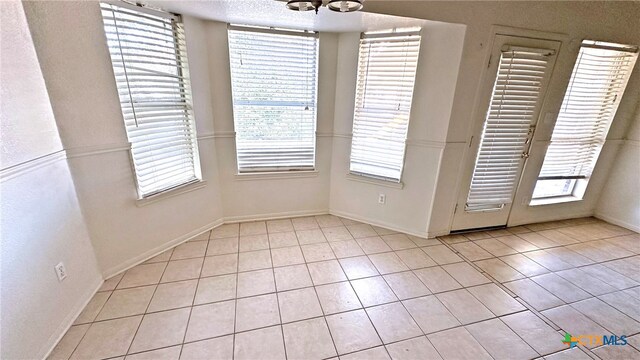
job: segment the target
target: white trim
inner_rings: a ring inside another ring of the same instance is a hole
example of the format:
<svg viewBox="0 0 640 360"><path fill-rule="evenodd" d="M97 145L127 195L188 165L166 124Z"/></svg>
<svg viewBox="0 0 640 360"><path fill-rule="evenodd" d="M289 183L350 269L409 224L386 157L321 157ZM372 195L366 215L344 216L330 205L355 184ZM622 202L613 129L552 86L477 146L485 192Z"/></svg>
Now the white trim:
<svg viewBox="0 0 640 360"><path fill-rule="evenodd" d="M218 131L220 132L215 132L214 135L215 138L235 138L236 134L236 132L234 131Z"/></svg>
<svg viewBox="0 0 640 360"><path fill-rule="evenodd" d="M73 310L69 313L54 332L45 343L42 348L40 359L47 359L51 353L58 344L62 338L73 325L78 317L101 287L104 281L101 277L95 286L89 287L90 291L86 292L76 303Z"/></svg>
<svg viewBox="0 0 640 360"><path fill-rule="evenodd" d="M444 149L447 144L446 142L429 140L415 139L407 139L405 143L409 146L424 147L429 148Z"/></svg>
<svg viewBox="0 0 640 360"><path fill-rule="evenodd" d="M352 133L333 133L332 136L336 138L340 138L351 139L352 137Z"/></svg>
<svg viewBox="0 0 640 360"><path fill-rule="evenodd" d="M450 230L446 229L442 229L444 230L430 231L428 231L427 234L428 234L428 238L434 238L442 236L445 236L450 234Z"/></svg>
<svg viewBox="0 0 640 360"><path fill-rule="evenodd" d="M316 131L316 136L317 138L324 137L334 137L334 134L330 132L320 132Z"/></svg>
<svg viewBox="0 0 640 360"><path fill-rule="evenodd" d="M78 147L66 149L68 159L74 158L90 156L108 153L124 151L130 151L131 147L131 143L117 143L113 144L104 144Z"/></svg>
<svg viewBox="0 0 640 360"><path fill-rule="evenodd" d="M213 133L208 133L203 135L199 135L195 138L199 141L202 140L210 140L215 138L215 134Z"/></svg>
<svg viewBox="0 0 640 360"><path fill-rule="evenodd" d="M320 209L318 210L307 210L284 212L279 213L263 214L246 215L236 216L224 217L224 224L243 222L250 221L258 221L271 220L310 216L325 215L330 213L327 209Z"/></svg>
<svg viewBox="0 0 640 360"><path fill-rule="evenodd" d="M570 39L569 35L564 33L552 32L545 31L539 30L534 30L526 28L522 28L509 26L497 25L492 25L490 32L492 39L496 35L514 36L523 37L533 38L534 39L559 41L563 43L567 43Z"/></svg>
<svg viewBox="0 0 640 360"><path fill-rule="evenodd" d="M236 131L217 131L215 132L207 133L197 136L197 140L202 140L216 138L235 138L236 134ZM316 131L315 134L317 138L324 137L332 137L339 136L331 132L320 132ZM351 137L351 135L346 135L345 133L345 137Z"/></svg>
<svg viewBox="0 0 640 360"><path fill-rule="evenodd" d="M279 34L292 36L311 37L315 38L319 38L319 32L311 30L302 30L281 28L253 26L249 25L227 24L227 30L261 33L274 34Z"/></svg>
<svg viewBox="0 0 640 360"><path fill-rule="evenodd" d="M180 15L165 11L158 8L150 7L146 5L139 5L123 1L109 0L101 0L102 2L119 7L124 8L131 11L139 12L155 16L169 19L180 22L181 20Z"/></svg>
<svg viewBox="0 0 640 360"><path fill-rule="evenodd" d="M546 222L553 221L557 221L594 216L594 210L575 213L562 213L559 217L558 215L547 217L539 216L536 214L529 214L523 219L514 219L516 220L509 219L506 225L507 228L512 227ZM558 206L562 206L561 204L557 204ZM549 215L549 212L544 213Z"/></svg>
<svg viewBox="0 0 640 360"><path fill-rule="evenodd" d="M618 145L618 146L622 145L626 143L626 140L622 139L605 139L604 144L607 145Z"/></svg>
<svg viewBox="0 0 640 360"><path fill-rule="evenodd" d="M108 279L144 262L153 257L156 256L165 251L191 239L196 236L223 224L224 223L223 219L218 219L176 238L165 243L141 254L120 264L103 271L103 278Z"/></svg>
<svg viewBox="0 0 640 360"><path fill-rule="evenodd" d="M421 139L414 139L410 138L406 140L406 144L410 146L424 147L431 148L443 149L450 142ZM202 140L214 138L235 138L237 132L233 131L216 131L218 132L207 133L197 136L197 140ZM316 131L315 134L317 138L333 137L338 138L352 138L352 133L346 133L321 132Z"/></svg>
<svg viewBox="0 0 640 360"><path fill-rule="evenodd" d="M67 155L64 149L20 163L1 170L0 171L0 181L3 182L35 170L52 164L58 161L67 159Z"/></svg>
<svg viewBox="0 0 640 360"><path fill-rule="evenodd" d="M421 232L403 228L389 223L368 218L357 215L347 212L336 210L330 209L329 212L332 215L338 216L352 220L361 222L376 226L381 227L400 232L424 238L428 236L427 231Z"/></svg>
<svg viewBox="0 0 640 360"><path fill-rule="evenodd" d="M374 177L369 177L369 176L350 173L347 173L346 178L347 180L359 182L373 185L386 187L403 190L404 184L401 182L395 182L388 180L379 179Z"/></svg>
<svg viewBox="0 0 640 360"><path fill-rule="evenodd" d="M190 192L203 188L207 185L207 180L198 180L200 181L193 182L186 184L170 189L164 191L146 198L138 199L135 200L136 206L141 207L172 197Z"/></svg>
<svg viewBox="0 0 640 360"><path fill-rule="evenodd" d="M203 135L197 135L197 139L200 140L210 139L217 138L235 138L237 132L233 131L216 131L216 132L201 134Z"/></svg>
<svg viewBox="0 0 640 360"><path fill-rule="evenodd" d="M563 196L547 198L543 198L533 199L529 202L529 206L538 206L558 204L565 203L581 201L584 199L571 195Z"/></svg>
<svg viewBox="0 0 640 360"><path fill-rule="evenodd" d="M235 180L240 181L267 180L278 179L305 178L317 177L320 173L316 170L302 170L298 171L284 171L262 172L238 173L234 175Z"/></svg>
<svg viewBox="0 0 640 360"><path fill-rule="evenodd" d="M627 138L624 142L625 145L628 145L634 147L640 147L640 140L628 139Z"/></svg>
<svg viewBox="0 0 640 360"><path fill-rule="evenodd" d="M629 230L633 231L637 233L640 233L640 225L629 223L625 221L606 215L602 213L596 212L593 216L597 218L613 224L619 226L623 227Z"/></svg>

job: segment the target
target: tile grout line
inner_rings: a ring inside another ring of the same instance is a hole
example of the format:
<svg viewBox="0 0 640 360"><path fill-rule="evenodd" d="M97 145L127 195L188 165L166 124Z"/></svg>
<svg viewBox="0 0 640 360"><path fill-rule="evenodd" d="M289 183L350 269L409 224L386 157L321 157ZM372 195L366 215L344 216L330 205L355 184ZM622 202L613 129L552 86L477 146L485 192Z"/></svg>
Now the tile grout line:
<svg viewBox="0 0 640 360"><path fill-rule="evenodd" d="M533 311L533 307L521 298L519 296L517 297L513 297L512 295L512 298L522 304L528 310L523 310L526 311L530 311L544 322L548 324L550 324L549 323L546 318L541 318L541 314L536 311ZM451 244L444 244L448 247L459 256L467 263L471 265L475 264L464 255L451 246ZM514 333L526 344L531 348L537 353L542 356L541 354L540 354L528 343L513 329L506 324L501 320L500 321L504 324ZM494 284L500 287L505 286L491 275L490 278ZM500 258L494 255L495 254L489 253L493 256L492 257L487 259L498 259ZM476 342L480 343L479 340L475 338L475 336L469 332L469 333L476 341ZM484 275L485 274L487 273L483 271ZM515 271L519 273L518 271L514 269ZM501 317L497 317L498 320ZM509 265L505 263L508 267ZM524 274L520 274L522 275L524 276ZM526 278L528 279L528 277L524 277ZM463 325L463 327L465 326L467 325ZM525 241L527 240L522 239Z"/></svg>
<svg viewBox="0 0 640 360"><path fill-rule="evenodd" d="M235 277L235 296L233 300L234 302L234 313L233 330L232 347L231 352L232 350L232 360L236 359L235 358L236 331L237 327L237 319L238 297L239 273L239 266L240 258L239 260L240 250L240 224L237 224L238 230L237 236L238 250L236 254L235 252L236 257L236 261L235 268L236 266Z"/></svg>
<svg viewBox="0 0 640 360"><path fill-rule="evenodd" d="M400 257L400 261L408 268L410 273L420 281L430 293L429 295L422 296L404 299L401 299L393 288L388 282L384 276L390 274L381 275L382 279L396 296L398 299L398 301L402 307L410 317L422 334L416 338L424 337L427 341L441 358L444 359L444 357L428 337L428 336L420 326L414 317L414 316L406 307L404 301L412 299L417 299L423 297L436 295L414 272L415 269L413 269L408 265ZM425 255L435 263L435 261L419 247L418 247ZM391 354L388 352L387 345L384 345L387 352L391 358ZM409 339L405 339L398 341L406 341L414 338L410 338ZM449 329L442 329L443 332ZM435 298L440 301L437 297ZM410 239L412 242L414 241Z"/></svg>
<svg viewBox="0 0 640 360"><path fill-rule="evenodd" d="M208 235L207 241L207 245L205 247L204 255L198 276L196 284L196 288L194 292L190 307L189 314L187 322L187 326L185 327L185 331L182 341L180 345L180 350L178 360L182 355L182 353L191 321L192 312L195 305L195 300L198 290L200 284L200 280L204 266L204 262L209 245L209 241L211 237L211 230Z"/></svg>
<svg viewBox="0 0 640 360"><path fill-rule="evenodd" d="M529 277L526 276L521 279L517 279L500 282L487 273L482 271L478 271L488 278L493 283L497 285L515 299L522 299L516 295L512 295L510 289L504 287L504 284L530 279L540 275L536 275ZM440 267L445 271L444 266L452 264L459 264L460 262L447 264L430 266L421 268L400 270L383 274L379 274L365 276L352 279L357 280L403 273L410 272L414 272L418 270ZM640 286L640 284L633 285L628 287L620 288L615 288L612 291L600 293L598 295L594 295L572 283L572 285L576 286L590 295L590 297L598 297L635 288ZM135 289L145 287L177 283L199 279L197 277L192 279L185 279L161 283L157 285L153 284L148 284L115 290L116 291ZM82 323L76 325L82 325L114 319L130 317L136 315L129 315ZM362 257L367 255L360 255L358 256L346 257L338 259L333 259L310 262L315 263L336 260L338 261L358 257ZM484 284L475 284L473 285L465 286L455 289L437 292L433 294L443 293L451 291L483 285ZM204 279L232 275L232 273L226 274L218 274L199 278ZM156 313L173 309L164 309L156 311L148 311L145 313ZM542 275L549 275L554 274L563 277L556 272L551 271ZM196 305L200 305L216 303L224 300L219 300ZM350 280L343 280L326 283L327 284L333 284ZM275 268L284 268L292 266L296 266L296 264L281 266ZM260 269L241 272L242 273L257 271L262 271ZM572 302L563 302L567 304L573 303L582 300L577 300ZM254 295L239 297L246 298L256 296ZM172 308L177 309L186 307L186 306ZM266 294L271 294L277 291L265 293ZM569 280L563 278L563 280L570 282Z"/></svg>
<svg viewBox="0 0 640 360"><path fill-rule="evenodd" d="M384 349L386 354L390 357L391 357L379 332L375 325L371 319L368 312L367 312L363 302L359 295L353 286L352 282L348 278L342 264L338 261L337 261L349 284L352 290L358 299L358 300L362 306L362 310L366 316L369 322L373 328L376 333L377 336L380 341L381 345ZM353 236L355 235L347 228L347 229L351 234ZM386 281L382 278L385 283L386 285ZM366 255L369 260L370 261L371 261L368 257L368 255ZM360 310L358 309L356 310L352 310L355 311ZM373 348L378 347L376 346L374 347L370 347ZM364 351L362 349L358 351ZM341 356L341 354L338 355ZM392 292L393 294L393 289ZM394 295L395 297L395 292ZM364 349L367 350L369 349Z"/></svg>
<svg viewBox="0 0 640 360"><path fill-rule="evenodd" d="M135 340L139 330L146 315L146 311L147 311L150 305L151 301L155 295L155 293L168 267L168 261L163 268L162 274L161 274L157 284L155 284L155 288L150 300L149 301L145 310L145 313L141 315L141 318L139 323L128 347L126 352L124 353L125 357L130 353L131 349L132 346Z"/></svg>
<svg viewBox="0 0 640 360"><path fill-rule="evenodd" d="M473 263L462 254L456 251L458 249L451 249L453 247L449 244L447 244L445 243L451 250L458 253L466 262L471 263ZM541 314L536 311L532 311L536 316L546 323L548 323L546 316L543 318L542 319L543 314ZM576 309L576 311L577 311L588 319L592 321L596 324L606 329L607 328L603 326L599 324L599 323L592 319L587 315L583 313ZM572 304L579 301L585 300L587 299L584 299L576 301L568 303L567 303L563 301L565 303L562 305L560 305L556 307L552 307L552 308L556 308L567 305L572 307L573 308L571 305ZM597 264L601 264L607 262L616 260L620 260L617 258L615 259L613 259L600 262L594 262L593 264L585 265L583 266L588 266ZM568 245L562 245L553 248L567 248ZM597 296L592 295L593 294L587 292L590 296L591 295L591 298L597 298ZM494 258L499 259L499 257L494 255L495 254L490 254L494 256L489 259ZM637 254L636 254L629 256L625 257L625 258L629 258L635 256L637 256ZM580 288L578 285L574 284L568 280L566 279L564 280L568 281L579 288ZM531 277L525 275L525 279L530 279ZM549 270L551 274L555 274L555 272L551 270ZM529 304L525 302L526 305L525 306L529 308ZM580 268L576 266L571 267L576 269L578 268ZM622 312L620 312L624 315L628 317L629 316ZM587 349L588 351L592 353L591 349ZM618 289L617 289L615 292L622 291ZM520 338L520 336L517 332L513 331L517 334ZM533 233L538 233L537 231L533 231ZM519 251L519 253L524 255L525 252L520 253ZM610 269L612 270L617 273L615 270L616 269ZM551 309L550 307L549 309L545 309L544 311ZM543 287L546 291L548 291L547 289ZM546 248L544 249L539 249L542 250L546 250ZM535 260L531 259L531 260L535 262ZM559 327L557 328L561 329L563 328ZM593 241L598 241L596 240L590 240ZM531 250L534 251L539 251L537 250ZM526 239L522 239L525 241L526 241ZM583 256L585 255L577 254ZM581 290L584 290L585 292L587 291L583 289ZM551 294L555 296L552 292ZM543 236L544 237L545 236L541 235L539 236ZM619 274L623 276L625 275ZM486 249L483 250L487 251ZM567 249L570 250L571 252L571 249ZM509 266L508 264L505 265ZM476 246L478 246L477 243ZM563 300L561 299L560 299L561 301ZM594 259L589 259L592 260ZM513 280L516 281L518 280Z"/></svg>
<svg viewBox="0 0 640 360"><path fill-rule="evenodd" d="M97 312L95 317L93 317L91 321L84 323L78 324L74 324L77 319L72 323L71 327L81 325L87 325L89 326L78 342L71 353L70 352L69 358L71 358L73 354L84 338L93 324L96 320L102 310L117 288L117 287L124 277L124 272L117 282L112 290L99 291L100 287L96 292L94 296L101 292L110 292L107 298L100 308ZM86 308L86 305L83 309L83 312ZM94 298L92 297L90 301ZM103 283L104 285L104 280Z"/></svg>
<svg viewBox="0 0 640 360"><path fill-rule="evenodd" d="M268 222L264 221L268 248L269 250L271 266L271 272L273 279L274 288L276 297L276 304L280 321L279 325L280 329L285 360L287 359L287 352L285 339L284 334L284 328L282 318L282 312L280 308L280 304L279 299L277 288L275 273L275 269L273 265L273 256L271 250L271 244L269 238L269 232L267 223Z"/></svg>
<svg viewBox="0 0 640 360"><path fill-rule="evenodd" d="M554 274L558 276L564 280L581 289L586 292L589 296L587 299L591 299L595 298L603 302L599 297L603 295L621 292L638 287L638 282L632 279L627 277L615 269L608 266L606 264L611 262L628 259L638 256L639 255L631 251L627 250L626 248L611 242L607 240L607 243L618 248L626 251L631 253L631 255L624 256L619 258L614 251L613 255L610 255L614 257L600 261L596 261L591 258L580 253L574 251L578 255L595 262L588 264L575 266L570 263L566 263L572 267L566 269L578 269L589 266L596 265L602 265L610 271L614 273L624 277L628 279L636 285L625 287L621 289L617 288L609 292L603 294L595 295L583 289L578 285L575 284L569 280L557 274L560 270L552 271L551 269L548 274ZM156 313L158 312L148 312L151 302L152 302L157 290L160 285L165 283L160 283L144 285L140 285L128 288L121 289L117 289L124 277L124 274L118 281L114 290L111 290L109 295L107 299L98 312L97 317L113 294L117 290L131 289L136 288L143 287L151 285L155 286L151 299L150 299L144 314L142 314L142 318L143 318L139 324L135 334L129 346L129 350L127 350L127 355L131 348L132 344L136 337L143 320L146 315ZM545 251L549 249L558 249L563 248L569 251L573 251L573 250L568 248L568 246L575 245L577 244L573 244L563 245L562 244L556 247L551 247L528 251L522 252L517 252L517 254L521 254L526 256L525 253L530 252L542 250ZM383 275L381 274L367 277L370 278L380 276L391 289L391 290L395 295L395 291L388 284L387 279L383 277L386 275L405 272L411 271L415 277L414 269L408 268L408 270L403 270ZM341 259L355 257L353 256L349 256L338 259L334 252L332 246L331 248L330 243L325 237L325 241L321 243L328 243L329 247L344 274L344 269L340 261ZM199 285L199 281L202 277L202 272L205 258L207 257L207 253L209 244L208 242L205 249L205 253L202 257L203 264L201 265L199 278L197 278L198 282L196 286L196 294ZM614 238L618 237L629 236L629 234L625 234L621 235L615 235L608 238L596 239L589 240L578 243L580 244L594 242L599 241L603 241ZM454 253L456 253L461 257L462 261L473 267L477 272L478 270L475 264L464 256L458 252L453 248ZM488 277L491 282L495 284L504 290L503 288L504 284L498 281L487 273L483 271L478 271ZM271 266L272 274L274 277L274 286L275 284L275 266L273 266L273 256L271 252L272 248L268 239L269 243L270 258L272 263ZM547 319L543 315L532 309L528 309L533 313L539 318L546 323L548 323ZM563 301L564 304L558 306L543 310L544 311L562 306L568 305L570 306L575 303L579 301L586 300L586 299L576 300L578 301L568 302L568 303ZM168 267L169 263L175 259L170 259L166 263L163 269L163 271L160 277L162 279ZM510 296L520 303L522 303L523 299L517 296L513 296L506 290L505 290ZM87 330L78 343L71 354L76 351L77 348L84 338L89 330L88 328ZM453 291L463 289L467 289L476 286L481 286L482 284L479 285L463 286L459 289L455 289L449 291ZM240 273L236 267L236 298L234 299L237 304L237 286L238 274ZM443 269L446 273L450 273L442 266L447 264L436 264L438 265L428 267L426 268L431 268L437 266ZM101 321L97 321L94 320L88 323L82 324L77 325L89 325L89 329L95 323ZM394 253L397 257L397 252L401 250L395 250L395 249L391 248L390 251L386 251L382 253ZM500 257L492 253L489 253L493 256L489 259L496 259L500 260ZM448 242L441 241L447 248L451 249L451 244L447 243ZM282 332L283 328L282 317L279 310L280 320L280 325ZM191 279L182 279L184 280L179 280L168 282L166 283L172 283L186 281ZM418 246L418 247L412 249L420 249L424 254L424 248L429 246L421 246L423 247ZM563 258L559 257L556 255L549 252L550 255L555 257L564 262ZM584 316L599 325L598 323L591 319L588 315L578 311ZM303 257L305 261L305 267L309 273L308 264L305 258L303 253ZM525 279L530 279L541 274L537 275L529 276L523 275ZM312 285L312 286L316 295L317 300L318 296L316 289L316 284ZM370 322L373 323L369 317L365 307L362 307L362 310L364 310ZM580 226L575 224L567 225L558 227L558 228L565 227L576 226ZM615 307L611 306L615 309L626 316L629 317L626 313L619 310ZM195 293L194 295L194 299L192 299L191 309L194 305L195 301ZM381 238L383 242L385 242L389 246L379 233L378 233L377 237ZM369 254L365 254L366 258L370 261L369 255L373 255L375 253ZM187 328L183 337L183 344L185 343L186 331L189 329ZM547 229L543 229L536 231L532 231L532 233L537 233L540 231L549 230ZM285 347L285 355L286 353L286 345L284 342L284 331L283 333L283 344ZM210 241L212 234L210 230L209 236L209 240L202 240L205 241ZM157 311L159 312L171 310L176 310L175 309L168 309ZM118 318L114 318L108 319L100 320L102 321L113 320ZM406 310L406 308L402 302L398 297L398 302L400 302ZM444 292L440 292L432 295L434 295L449 292L448 290ZM236 254L237 261L240 253L239 250ZM234 320L234 341L235 339L235 318ZM131 316L119 317L124 318L136 316L140 315L133 315ZM377 335L381 339L377 330L374 325ZM472 324L472 323L459 326L463 327ZM352 279L347 279L347 281L351 284ZM277 294L278 293L277 289L275 291L277 300L278 299ZM188 323L190 322L191 310L190 311ZM332 341L335 349L335 342L332 337ZM404 265L405 261L400 258L400 260ZM321 315L325 318L325 325L326 323L326 315ZM341 240L344 241L349 241L357 239L351 239L347 240ZM351 288L355 294L355 288L354 290L352 285ZM322 232L323 227L320 226L319 228ZM524 303L525 307L528 308L526 302ZM184 259L178 259L181 260L191 259L190 258L186 258ZM589 350L589 354L593 354L591 350ZM213 277L222 275L223 274L218 274ZM297 235L295 228L294 229L294 233ZM429 258L431 257L427 254L425 255ZM378 304L374 306L384 305L382 304ZM269 234L267 230L267 239ZM508 263L505 265L511 267ZM508 283L512 281L507 281L504 283ZM534 262L536 260L529 259ZM413 317L409 312L409 315L413 318ZM493 318L501 318L497 316ZM487 319L479 321L485 321L489 319ZM356 240L356 244L359 245L359 244ZM322 309L323 314L324 314L324 309ZM168 347L175 346L176 345L172 345ZM315 217L310 217L313 218L315 221ZM176 249L175 247L170 250ZM419 277L417 278L422 282ZM599 224L596 221L595 224ZM495 239L497 237L491 237ZM524 238L523 241L527 241ZM480 246L477 243L476 246ZM278 302L278 308L279 306L279 300ZM382 346L385 346L384 342ZM329 226L332 227L337 227L335 226ZM322 261L327 261L325 260L319 260ZM547 291L546 288L542 287ZM356 292L356 296L359 297L357 294ZM457 282L458 280L454 278ZM337 283L336 281L332 283ZM215 301L211 303L216 303ZM149 350L150 352L154 350ZM483 248L485 251L487 250ZM480 300L476 298L478 301ZM506 314L502 316L506 316ZM520 335L516 333L518 336ZM266 227L266 221L265 224ZM350 232L348 228L347 229ZM521 311L527 311L523 310ZM540 235L543 236L545 235ZM473 240L476 241L478 240ZM297 245L300 246L302 245ZM200 257L195 257L198 258ZM330 259L333 260L335 259ZM179 260L174 260L177 261ZM456 263L458 262L453 262ZM513 270L516 271L518 270ZM519 312L514 312L517 313ZM420 335L423 336L425 335ZM403 341L405 340L400 340ZM156 350L158 349L153 349ZM346 228L346 224L345 227Z"/></svg>
<svg viewBox="0 0 640 360"><path fill-rule="evenodd" d="M303 259L305 260L304 265L306 270L309 275L309 279L311 280L311 286L313 289L315 294L322 313L322 319L331 340L333 348L335 352L335 357L339 357L339 353L336 346L334 337L328 324L327 318L327 314L326 314L318 295L317 291L317 287L314 283L309 270L308 265L305 258L303 252ZM335 257L334 249L329 246L332 252ZM297 233L294 233L299 244L299 241L297 237ZM323 235L326 240L326 235L321 231ZM286 348L286 343L285 346Z"/></svg>
<svg viewBox="0 0 640 360"><path fill-rule="evenodd" d="M311 280L313 290L319 305L322 314L321 317L331 340L333 348L335 352L335 357L340 357L334 337L328 324L327 316L318 295L317 290L317 286L314 282L308 267L308 263L305 256L303 250L302 253L304 261L304 265ZM321 233L326 242L329 247L329 249L338 262L337 257L326 236L319 223L318 225ZM339 218L338 218L341 224L348 230ZM295 232L296 238L299 244L297 232ZM334 356L329 357L333 358ZM302 245L299 246L302 247Z"/></svg>

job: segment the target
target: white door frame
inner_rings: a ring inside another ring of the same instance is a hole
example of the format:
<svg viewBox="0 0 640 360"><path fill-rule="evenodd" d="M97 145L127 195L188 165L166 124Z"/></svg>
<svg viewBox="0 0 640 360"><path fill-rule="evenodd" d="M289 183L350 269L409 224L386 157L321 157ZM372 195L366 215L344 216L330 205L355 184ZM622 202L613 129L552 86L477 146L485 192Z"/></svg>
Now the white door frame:
<svg viewBox="0 0 640 360"><path fill-rule="evenodd" d="M556 50L555 58L551 64L546 79L546 84L542 94L542 101L539 107L536 122L545 114L546 96L549 91L549 84L554 70L557 57L563 43L567 43L568 37L563 34L551 33L493 25L491 33L491 46L487 47L485 59L481 80L478 86L473 113L473 122L469 127L468 146L463 157L462 169L459 181L455 208L451 218L450 228L452 231L476 228L502 226L506 227L512 204L498 211L477 211L465 214L465 206L475 162L486 117L486 110L489 105L495 79L500 56L499 50L503 42L507 41L513 45L548 48ZM526 160L520 165L520 176L522 175ZM519 177L515 184L521 182ZM534 134L530 134L531 140Z"/></svg>

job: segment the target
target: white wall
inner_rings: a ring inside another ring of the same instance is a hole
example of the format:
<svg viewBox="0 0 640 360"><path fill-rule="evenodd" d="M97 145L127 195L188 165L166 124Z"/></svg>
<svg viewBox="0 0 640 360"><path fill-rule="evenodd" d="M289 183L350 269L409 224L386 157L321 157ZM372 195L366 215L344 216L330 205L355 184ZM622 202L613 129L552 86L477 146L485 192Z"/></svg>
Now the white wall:
<svg viewBox="0 0 640 360"><path fill-rule="evenodd" d="M423 28L408 135L404 170L402 177L403 188L394 187L385 182L374 180L362 183L363 177L348 175L354 105L359 44L359 33L344 33L339 35L338 66L335 99L334 133L332 162L330 212L415 234L425 236L432 208L437 178L447 133L466 28L461 25L438 23L432 23ZM381 192L386 195L386 204L378 205L378 196Z"/></svg>
<svg viewBox="0 0 640 360"><path fill-rule="evenodd" d="M172 245L224 221L323 213L329 210L329 179L332 144L333 108L336 74L337 34L322 34L320 41L317 142L317 173L268 176L237 176L226 24L184 16L197 133L202 171L206 186L140 207L136 200L134 181L115 85L97 2L28 2L25 6L65 148L69 151L71 168L102 271L105 276L110 276Z"/></svg>
<svg viewBox="0 0 640 360"><path fill-rule="evenodd" d="M640 44L640 10L631 3L593 3L417 2L411 1L367 2L366 10L437 21L424 29L408 138L402 189L375 182L364 183L347 177L357 66L358 34L320 34L317 146L317 173L298 175L236 176L233 121L226 24L185 17L194 109L204 184L142 206L136 199L134 175L97 2L24 2L24 8L37 54L36 58L19 3L1 3L2 9L2 222L2 329L2 357L42 357L101 280L100 273L109 276L223 221L330 212L420 235L433 235L448 232L459 190L457 186L479 104L475 101L493 24L565 33L568 41L563 44L549 92L549 111L559 107L581 38ZM637 196L638 180L625 175L638 173L639 126L634 127L616 159L640 92L640 76L637 68L621 105L587 195L582 202L515 211L512 224L593 214L598 205L598 214L636 225L637 219L637 202L620 203ZM539 127L529 168L539 167L553 123ZM65 261L71 277L59 285L51 267L60 260ZM620 175L609 181L598 201L614 158L618 164L610 172ZM68 163L52 154L64 150L69 154ZM387 194L387 205L377 205L378 193ZM60 135L58 139L53 118L54 114ZM43 161L31 161L46 155Z"/></svg>
<svg viewBox="0 0 640 360"><path fill-rule="evenodd" d="M596 216L612 223L640 232L640 199L638 195L640 192L640 106L638 106L635 117L624 142L621 146L610 171L608 179L602 191L596 211Z"/></svg>
<svg viewBox="0 0 640 360"><path fill-rule="evenodd" d="M309 214L328 211L423 235L447 232L459 189L455 182L460 176L477 105L475 99L492 24L518 25L540 30L566 32L569 39L592 38L638 44L638 33L611 25L627 19L631 27L635 8L627 5L579 4L554 3L544 7L518 3L421 3L398 1L393 3L371 2L366 10L461 24L434 23L425 28L408 138L403 190L347 179L358 38L355 34L321 34L317 151L317 173L304 175L238 176L236 170L227 41L225 24L185 17L194 102L202 169L206 186L143 206L138 206L127 144L97 2L26 2L25 7L65 149L69 152L71 169L103 274L111 275L197 232L224 221ZM580 202L514 212L513 223L532 222L593 213L607 170L603 168L617 152L616 142L610 142L603 153L603 158L584 201ZM564 44L563 60L559 59L552 94L558 107L572 64L578 42ZM610 134L610 140L622 139L632 99L638 94L638 75L634 75L631 84ZM551 128L539 129L538 140L544 144ZM379 193L387 194L387 205L379 206L376 200ZM535 150L530 165L541 161L541 150ZM186 207L193 211L175 211Z"/></svg>
<svg viewBox="0 0 640 360"><path fill-rule="evenodd" d="M94 2L25 2L25 8L64 147L69 152L71 169L102 273L107 277L127 268L166 248L208 229L222 221L221 192L218 180L217 162L214 138L208 135L213 131L213 112L207 60L205 27L202 21L186 17L185 24L193 97L193 102L204 186L191 191L141 206L137 201L133 171L128 152L128 146L98 3Z"/></svg>
<svg viewBox="0 0 640 360"><path fill-rule="evenodd" d="M462 24L467 26L463 52L447 136L442 165L439 170L436 192L428 228L429 235L446 234L449 230L459 192L469 189L461 189L457 181L461 178L474 123L478 118L475 113L479 107L487 104L477 104L478 91L491 39L491 26L499 25L565 34L568 40L562 44L545 103L548 112L557 113L578 51L580 42L583 38L640 45L640 8L632 2L482 2L393 1L389 2L367 2L366 11ZM583 201L554 205L533 207L525 206L514 207L509 224L513 225L589 215L594 214L598 199L621 140L630 121L640 94L640 72L637 68L632 77L608 136L608 140ZM533 149L521 187L526 190L515 199L516 203L521 203L523 197L530 196L553 126L553 122L537 127Z"/></svg>
<svg viewBox="0 0 640 360"><path fill-rule="evenodd" d="M2 164L0 172L1 256L1 346L0 358L5 359L30 359L43 358L70 325L102 281L95 256L78 202L69 170L59 138L49 100L21 3L17 1L0 2L0 21L2 25L0 73L1 82ZM69 276L59 283L53 268L60 261L64 262Z"/></svg>
<svg viewBox="0 0 640 360"><path fill-rule="evenodd" d="M47 155L62 148L55 123L51 113L51 106L48 100L42 101L48 97L39 68L21 4L17 1L5 4L6 11L2 11L2 26L3 30L1 34L3 76L0 85L1 116L0 129L2 136L2 142L0 146L0 166L4 169L32 159ZM19 55L23 55L28 61L23 60Z"/></svg>

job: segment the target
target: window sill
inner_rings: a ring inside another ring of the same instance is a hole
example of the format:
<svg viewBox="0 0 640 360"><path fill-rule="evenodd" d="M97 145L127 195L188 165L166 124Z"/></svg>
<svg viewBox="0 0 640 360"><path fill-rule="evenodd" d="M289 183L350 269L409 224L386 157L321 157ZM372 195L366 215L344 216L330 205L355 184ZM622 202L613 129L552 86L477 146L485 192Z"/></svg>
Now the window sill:
<svg viewBox="0 0 640 360"><path fill-rule="evenodd" d="M547 205L572 202L581 201L584 199L573 196L569 195L570 196L565 196L550 198L533 199L529 204L529 206L536 206Z"/></svg>
<svg viewBox="0 0 640 360"><path fill-rule="evenodd" d="M346 176L347 179L353 181L365 183L375 185L387 187L397 189L403 189L404 185L402 182L398 182L398 183L387 180L380 179L372 177L368 177L363 175L359 175L348 173Z"/></svg>
<svg viewBox="0 0 640 360"><path fill-rule="evenodd" d="M198 180L200 181L191 182L162 192L148 197L136 200L136 207L143 207L150 204L169 198L203 188L207 185L206 180Z"/></svg>
<svg viewBox="0 0 640 360"><path fill-rule="evenodd" d="M304 178L318 177L319 172L316 170L302 170L300 171L283 171L279 172L275 171L271 172L263 172L241 173L237 173L234 178L239 181L267 180L276 179Z"/></svg>

